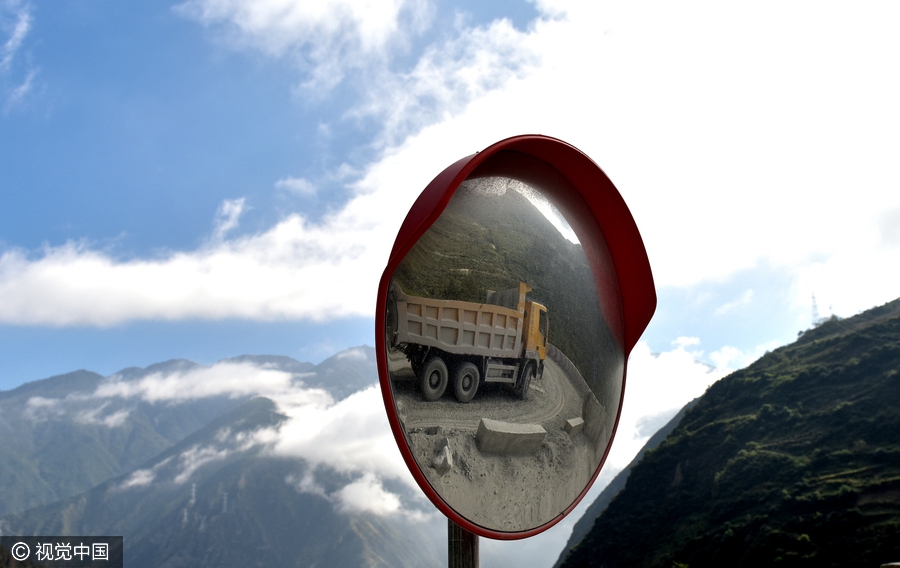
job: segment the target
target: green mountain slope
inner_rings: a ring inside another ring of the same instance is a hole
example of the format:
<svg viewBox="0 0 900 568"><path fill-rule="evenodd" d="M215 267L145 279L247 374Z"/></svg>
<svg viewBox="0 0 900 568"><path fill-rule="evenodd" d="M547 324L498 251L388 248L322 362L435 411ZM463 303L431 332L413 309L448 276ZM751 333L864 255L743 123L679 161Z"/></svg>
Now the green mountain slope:
<svg viewBox="0 0 900 568"><path fill-rule="evenodd" d="M218 396L181 405L156 405L126 400L95 401L88 398L104 378L100 375L86 371L76 372L26 384L16 389L0 392L0 495L0 516L55 501L81 492L135 467L199 428L218 415L239 405L242 401ZM127 369L121 372L133 380L152 372L193 363L176 361L141 369ZM123 413L121 422L112 427L102 421L114 419L117 412Z"/></svg>
<svg viewBox="0 0 900 568"><path fill-rule="evenodd" d="M56 503L0 519L0 534L45 534L125 535L125 565L134 568L181 566L225 568L251 566L440 566L433 546L420 546L428 539L415 524L368 514L341 513L327 495L348 482L341 474L318 468L312 472L302 460L267 457L259 446L241 449L239 441L260 428L275 427L284 420L270 400L258 397L215 420L145 464L141 469L108 481L87 492ZM321 491L302 491L290 480L313 474Z"/></svg>
<svg viewBox="0 0 900 568"><path fill-rule="evenodd" d="M624 490L612 501L584 539L571 550L562 566L786 566L874 566L900 558L900 299L846 320L833 320L805 333L797 342L777 350L713 385L660 446L646 454L634 468Z"/></svg>
<svg viewBox="0 0 900 568"><path fill-rule="evenodd" d="M619 494L625 486L634 466L641 461L646 452L657 447L674 429L680 422L687 411L695 406L699 399L694 399L686 405L682 409L651 437L629 464L621 471L611 481L588 507L583 515L575 524L571 535L553 567L558 568L563 562L570 549L581 541L590 531L596 518L600 516L615 496Z"/></svg>

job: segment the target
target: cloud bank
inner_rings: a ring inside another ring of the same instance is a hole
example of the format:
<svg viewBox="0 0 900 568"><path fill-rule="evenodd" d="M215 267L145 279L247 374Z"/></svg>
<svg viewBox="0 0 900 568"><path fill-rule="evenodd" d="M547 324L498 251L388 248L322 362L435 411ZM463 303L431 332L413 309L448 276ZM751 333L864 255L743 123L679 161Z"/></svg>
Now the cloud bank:
<svg viewBox="0 0 900 568"><path fill-rule="evenodd" d="M303 380L315 373L290 373L248 362L223 361L211 366L195 366L152 372L136 378L118 374L106 378L91 392L76 392L61 398L32 397L25 402L25 417L36 421L70 419L80 423L115 428L122 426L137 403L176 405L213 397L248 398L261 395L275 402L278 412L287 418L278 426L247 430L226 428L219 431L211 443L195 445L150 468L135 471L116 488L123 490L158 483L186 484L202 467L252 451L264 456L304 460L306 467L304 474L287 476L285 482L302 492L316 493L329 499L339 512L368 512L380 515L404 515L425 518L429 510L399 453L387 420L379 387L374 385L338 401L323 389L308 387ZM316 481L315 472L323 467L348 479L343 486L327 494ZM364 362L368 359L360 349L349 349L336 355L337 359Z"/></svg>
<svg viewBox="0 0 900 568"><path fill-rule="evenodd" d="M81 325L108 326L132 320L161 320L242 318L267 321L294 319L322 320L372 314L378 275L387 258L387 251L393 239L389 229L401 222L392 206L377 203L364 197L357 200L358 207L348 207L318 225L310 224L301 215L291 215L264 233L227 240L226 234L236 226L239 210L225 213L210 243L195 251L176 252L154 259L121 260L83 244L73 243L44 250L41 256L33 259L24 251L13 249L0 254L0 323L27 325ZM378 220L379 214L395 223Z"/></svg>

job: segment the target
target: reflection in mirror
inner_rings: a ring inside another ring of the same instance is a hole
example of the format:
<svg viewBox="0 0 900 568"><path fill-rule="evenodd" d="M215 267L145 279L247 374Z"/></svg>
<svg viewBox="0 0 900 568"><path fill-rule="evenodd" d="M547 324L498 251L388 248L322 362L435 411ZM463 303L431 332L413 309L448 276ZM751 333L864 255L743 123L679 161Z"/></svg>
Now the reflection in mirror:
<svg viewBox="0 0 900 568"><path fill-rule="evenodd" d="M547 523L569 507L594 476L611 437L621 394L624 360L599 306L595 279L582 246L566 219L548 199L553 193L505 176L467 178L454 194L445 210L402 260L392 277L387 306L385 337L393 398L408 447L434 491L453 509L473 523L497 531L526 531Z"/></svg>

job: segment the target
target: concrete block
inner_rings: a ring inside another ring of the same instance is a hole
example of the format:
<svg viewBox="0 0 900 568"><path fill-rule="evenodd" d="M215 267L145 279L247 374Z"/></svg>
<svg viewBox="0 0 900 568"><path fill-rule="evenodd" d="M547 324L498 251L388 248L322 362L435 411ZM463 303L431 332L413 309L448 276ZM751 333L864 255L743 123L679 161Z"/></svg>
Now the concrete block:
<svg viewBox="0 0 900 568"><path fill-rule="evenodd" d="M489 454L512 455L529 455L534 453L542 444L546 436L546 430L538 424L517 424L482 418L479 424L476 434L476 442L480 451Z"/></svg>
<svg viewBox="0 0 900 568"><path fill-rule="evenodd" d="M576 436L577 434L581 432L584 426L584 422L583 418L579 417L575 417L567 420L564 426L564 430L572 437Z"/></svg>

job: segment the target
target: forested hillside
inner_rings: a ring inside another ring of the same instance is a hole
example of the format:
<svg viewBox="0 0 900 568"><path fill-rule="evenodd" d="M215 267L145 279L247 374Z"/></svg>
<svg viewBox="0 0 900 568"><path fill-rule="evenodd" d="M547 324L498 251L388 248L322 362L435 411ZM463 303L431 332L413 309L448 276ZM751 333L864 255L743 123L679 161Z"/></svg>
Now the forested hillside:
<svg viewBox="0 0 900 568"><path fill-rule="evenodd" d="M582 542L572 549L563 566L691 566L875 566L900 559L900 343L900 299L847 320L833 319L805 333L794 343L769 353L752 365L717 382L686 415L669 437L635 466L625 488L611 503Z"/></svg>

